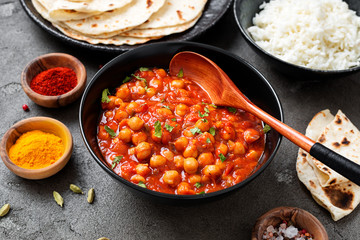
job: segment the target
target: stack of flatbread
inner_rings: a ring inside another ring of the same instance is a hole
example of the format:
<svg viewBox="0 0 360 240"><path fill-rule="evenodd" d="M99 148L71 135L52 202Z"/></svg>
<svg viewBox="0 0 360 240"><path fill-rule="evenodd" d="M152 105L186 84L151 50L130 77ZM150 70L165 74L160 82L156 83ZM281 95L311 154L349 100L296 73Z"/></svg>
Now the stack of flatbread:
<svg viewBox="0 0 360 240"><path fill-rule="evenodd" d="M153 39L157 39L170 34L182 32L194 26L197 21L201 16L207 0L32 0L33 5L43 18L49 21L62 32L68 36L75 39L85 41L94 44L132 45L144 43Z"/></svg>
<svg viewBox="0 0 360 240"><path fill-rule="evenodd" d="M311 156L303 150L299 149L297 161L297 173L299 178L309 190L316 202L328 210L331 214L332 218L336 221L351 213L360 202L360 187L337 173ZM359 164L360 164L360 132L340 110L334 117L329 110L323 110L314 116L312 120L309 124L306 130L306 136L322 144L343 156Z"/></svg>

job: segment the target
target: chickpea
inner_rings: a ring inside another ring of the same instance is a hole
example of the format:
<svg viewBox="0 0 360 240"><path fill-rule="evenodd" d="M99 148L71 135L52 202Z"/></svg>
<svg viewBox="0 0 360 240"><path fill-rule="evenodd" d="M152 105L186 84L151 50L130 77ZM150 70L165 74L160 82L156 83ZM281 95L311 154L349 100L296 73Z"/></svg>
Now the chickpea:
<svg viewBox="0 0 360 240"><path fill-rule="evenodd" d="M210 129L210 125L208 121L206 120L204 123L203 119L199 119L195 124L195 127L197 127L203 132L205 132L209 130Z"/></svg>
<svg viewBox="0 0 360 240"><path fill-rule="evenodd" d="M142 142L138 144L136 148L136 155L139 160L143 160L151 156L152 149L151 145L147 142Z"/></svg>
<svg viewBox="0 0 360 240"><path fill-rule="evenodd" d="M189 142L187 138L185 137L181 137L177 139L174 144L177 151L184 151Z"/></svg>
<svg viewBox="0 0 360 240"><path fill-rule="evenodd" d="M165 70L161 68L159 69L154 70L155 73L160 77L166 77L167 74Z"/></svg>
<svg viewBox="0 0 360 240"><path fill-rule="evenodd" d="M133 147L128 149L128 154L130 155L134 155L136 152L136 147Z"/></svg>
<svg viewBox="0 0 360 240"><path fill-rule="evenodd" d="M184 81L182 80L174 80L171 82L171 86L174 88L183 89L185 85Z"/></svg>
<svg viewBox="0 0 360 240"><path fill-rule="evenodd" d="M191 189L191 187L189 183L185 182L181 182L177 187L177 194L182 195L195 194L195 191Z"/></svg>
<svg viewBox="0 0 360 240"><path fill-rule="evenodd" d="M135 85L139 87L145 87L146 85L145 81L139 80L135 82Z"/></svg>
<svg viewBox="0 0 360 240"><path fill-rule="evenodd" d="M116 98L114 104L115 102L115 106L119 107L120 106L124 103L123 102L121 98Z"/></svg>
<svg viewBox="0 0 360 240"><path fill-rule="evenodd" d="M166 108L158 108L156 111L158 115L165 116L165 117L173 114L172 111Z"/></svg>
<svg viewBox="0 0 360 240"><path fill-rule="evenodd" d="M158 143L161 142L162 138L160 137L155 136L155 129L151 129L150 133L151 137L151 138L153 141Z"/></svg>
<svg viewBox="0 0 360 240"><path fill-rule="evenodd" d="M118 138L123 141L125 142L129 142L131 141L132 133L130 129L126 128L122 129L119 132Z"/></svg>
<svg viewBox="0 0 360 240"><path fill-rule="evenodd" d="M136 167L136 173L142 176L145 176L150 173L150 167L149 169L148 164L138 164Z"/></svg>
<svg viewBox="0 0 360 240"><path fill-rule="evenodd" d="M136 174L134 175L130 178L130 181L137 184L137 183L141 182L145 183L145 178L143 176Z"/></svg>
<svg viewBox="0 0 360 240"><path fill-rule="evenodd" d="M130 91L125 83L124 85L123 85L119 88L118 88L116 93L116 97L123 99L123 100L127 98L128 96L129 98L130 92Z"/></svg>
<svg viewBox="0 0 360 240"><path fill-rule="evenodd" d="M229 151L234 151L235 145L235 143L233 141L229 140L228 143L228 147Z"/></svg>
<svg viewBox="0 0 360 240"><path fill-rule="evenodd" d="M174 160L174 153L172 151L165 149L167 150L162 151L162 154L167 160L172 161Z"/></svg>
<svg viewBox="0 0 360 240"><path fill-rule="evenodd" d="M258 152L254 150L250 150L246 155L246 159L254 161L258 159L260 156Z"/></svg>
<svg viewBox="0 0 360 240"><path fill-rule="evenodd" d="M144 121L140 118L135 116L135 117L130 118L128 121L128 125L132 130L137 131L135 130L140 130L144 125Z"/></svg>
<svg viewBox="0 0 360 240"><path fill-rule="evenodd" d="M191 174L196 173L196 172L198 168L198 163L196 159L191 157L187 158L185 158L184 161L184 169L187 173Z"/></svg>
<svg viewBox="0 0 360 240"><path fill-rule="evenodd" d="M117 110L116 110L114 118L116 121L121 122L121 120L128 118L128 116L129 116L127 112L119 109Z"/></svg>
<svg viewBox="0 0 360 240"><path fill-rule="evenodd" d="M129 103L126 107L126 112L130 115L134 114L135 110L139 107L139 104L135 102L133 102Z"/></svg>
<svg viewBox="0 0 360 240"><path fill-rule="evenodd" d="M217 147L216 152L216 154L219 155L220 153L224 155L225 156L227 154L228 150L228 148L226 144L222 143L219 143L221 144Z"/></svg>
<svg viewBox="0 0 360 240"><path fill-rule="evenodd" d="M150 97L154 96L157 92L155 88L149 87L151 88L148 88L146 93L148 97Z"/></svg>
<svg viewBox="0 0 360 240"><path fill-rule="evenodd" d="M108 119L112 117L113 116L113 112L111 111L106 111L105 114L106 118Z"/></svg>
<svg viewBox="0 0 360 240"><path fill-rule="evenodd" d="M192 128L185 128L187 129L183 130L183 135L187 137L193 137L194 136L190 130Z"/></svg>
<svg viewBox="0 0 360 240"><path fill-rule="evenodd" d="M234 150L233 152L234 154L238 154L241 155L245 153L245 149L244 145L240 142L235 142Z"/></svg>
<svg viewBox="0 0 360 240"><path fill-rule="evenodd" d="M137 93L137 94L141 95L145 94L146 91L144 90L146 89L140 86L135 86L131 88L131 92L133 93Z"/></svg>
<svg viewBox="0 0 360 240"><path fill-rule="evenodd" d="M257 130L253 129L249 128L251 129L247 129L244 133L244 138L247 143L251 143L256 141L260 138L260 134Z"/></svg>
<svg viewBox="0 0 360 240"><path fill-rule="evenodd" d="M208 152L209 153L204 153L200 154L200 156L198 158L198 162L200 167L202 168L206 166L207 165L215 164L214 163L214 158L212 153Z"/></svg>
<svg viewBox="0 0 360 240"><path fill-rule="evenodd" d="M198 155L197 147L194 145L188 145L185 150L184 149L183 155L185 158L190 157L194 157L195 159Z"/></svg>
<svg viewBox="0 0 360 240"><path fill-rule="evenodd" d="M179 156L175 156L174 159L175 167L181 169L183 168L184 162L184 158L182 156L178 155Z"/></svg>
<svg viewBox="0 0 360 240"><path fill-rule="evenodd" d="M160 155L155 155L151 157L150 162L150 166L153 167L158 167L162 166L166 163L167 159L164 157Z"/></svg>
<svg viewBox="0 0 360 240"><path fill-rule="evenodd" d="M175 170L169 170L165 172L163 176L163 181L169 185L174 186L178 185L180 183L181 179L180 174Z"/></svg>
<svg viewBox="0 0 360 240"><path fill-rule="evenodd" d="M152 79L149 83L149 87L152 87L156 89L162 88L163 84L161 80L157 79Z"/></svg>
<svg viewBox="0 0 360 240"><path fill-rule="evenodd" d="M189 107L187 105L183 104L178 104L175 109L175 113L179 116L185 116L188 111L189 111Z"/></svg>
<svg viewBox="0 0 360 240"><path fill-rule="evenodd" d="M104 126L100 126L99 129L98 135L99 139L105 140L109 138L110 137L106 130L105 130Z"/></svg>
<svg viewBox="0 0 360 240"><path fill-rule="evenodd" d="M203 172L204 175L210 178L215 178L221 175L221 171L219 167L216 165L208 165L204 167Z"/></svg>
<svg viewBox="0 0 360 240"><path fill-rule="evenodd" d="M233 128L228 126L224 128L220 131L220 135L222 139L223 138L225 140L233 139L235 136L235 132Z"/></svg>
<svg viewBox="0 0 360 240"><path fill-rule="evenodd" d="M200 175L191 175L189 178L189 182L192 184L200 183L202 178L201 177Z"/></svg>
<svg viewBox="0 0 360 240"><path fill-rule="evenodd" d="M147 140L147 135L143 132L138 132L133 134L131 139L134 145L138 145L139 143L144 142Z"/></svg>

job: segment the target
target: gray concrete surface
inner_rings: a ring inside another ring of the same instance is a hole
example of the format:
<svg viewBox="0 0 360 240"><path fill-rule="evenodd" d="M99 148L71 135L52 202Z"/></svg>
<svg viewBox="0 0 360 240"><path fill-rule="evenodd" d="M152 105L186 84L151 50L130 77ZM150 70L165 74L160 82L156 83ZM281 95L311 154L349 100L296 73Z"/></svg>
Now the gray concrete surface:
<svg viewBox="0 0 360 240"><path fill-rule="evenodd" d="M315 203L308 192L297 179L295 167L297 148L287 140L283 141L276 157L270 166L255 180L234 194L217 201L196 206L171 206L155 203L134 195L110 178L93 160L85 147L80 135L77 115L80 101L61 109L47 109L36 105L30 101L22 90L20 84L20 74L27 62L40 55L52 52L62 52L74 55L84 63L88 72L88 82L98 69L98 65L106 63L112 56L72 47L54 38L34 24L26 15L17 0L0 0L0 113L1 118L0 133L1 138L9 127L19 120L34 116L49 116L60 120L70 128L73 134L75 147L71 160L63 170L54 176L45 180L35 181L26 180L18 177L11 172L0 161L0 205L10 203L12 208L9 214L0 220L0 239L96 239L103 236L113 239L249 239L254 222L261 215L272 208L284 205L300 207L311 212L323 223L331 239L360 239L358 227L360 223L359 209L338 222L334 222L327 211ZM236 25L231 10L219 23L197 41L217 46L230 51L246 59L254 65L267 77L278 93L284 107L286 123L303 132L307 123L315 113L328 107L334 112L341 108L356 125L360 126L359 96L360 84L360 74L323 81L300 81L284 76L272 68L247 46ZM84 189L95 188L96 196L94 204L89 205L84 196L74 194L67 189L70 183L77 184ZM52 190L60 192L66 201L63 209L57 206L52 197ZM30 111L25 113L21 107L24 103L29 105Z"/></svg>

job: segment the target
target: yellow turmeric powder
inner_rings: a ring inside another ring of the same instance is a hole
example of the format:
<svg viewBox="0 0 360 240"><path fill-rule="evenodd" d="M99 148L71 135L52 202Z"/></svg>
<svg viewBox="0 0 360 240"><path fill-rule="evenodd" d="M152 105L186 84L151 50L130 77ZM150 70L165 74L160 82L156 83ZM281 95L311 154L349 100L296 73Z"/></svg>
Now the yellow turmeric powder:
<svg viewBox="0 0 360 240"><path fill-rule="evenodd" d="M38 130L34 130L25 133L19 137L13 146L9 149L9 156L12 162L20 167L28 169L38 169L46 167L54 163L63 155L64 151L64 146L61 138L53 134L48 133Z"/></svg>

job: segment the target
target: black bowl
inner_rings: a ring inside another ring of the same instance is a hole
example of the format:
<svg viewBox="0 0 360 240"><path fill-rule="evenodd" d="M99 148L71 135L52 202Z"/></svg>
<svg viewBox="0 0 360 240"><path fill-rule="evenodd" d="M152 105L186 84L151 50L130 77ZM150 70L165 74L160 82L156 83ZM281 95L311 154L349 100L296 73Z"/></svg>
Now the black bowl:
<svg viewBox="0 0 360 240"><path fill-rule="evenodd" d="M177 195L161 193L146 189L125 180L116 174L109 168L104 159L98 146L97 139L97 127L101 108L100 104L102 91L106 88L114 89L120 85L122 79L133 72L140 67L161 67L167 69L171 58L178 52L187 50L197 52L211 59L215 62L233 79L243 79L243 82L234 82L246 96L261 108L273 116L282 121L283 115L281 104L274 90L262 74L244 60L230 53L218 48L202 44L189 42L168 42L166 43L158 43L152 44L135 49L120 55L108 63L100 70L95 75L85 90L81 101L79 113L79 119L82 136L86 146L96 161L105 171L105 172L130 189L151 197L169 202L193 202L198 200L211 199L224 195L238 189L248 183L261 173L269 164L274 157L281 141L281 137L274 129L267 134L265 152L259 161L259 163L253 174L239 184L223 190L207 194L197 195Z"/></svg>
<svg viewBox="0 0 360 240"><path fill-rule="evenodd" d="M251 36L247 29L253 25L252 19L255 17L255 14L260 12L259 6L264 2L268 2L271 0L235 0L234 5L234 13L237 24L242 34L246 40L249 45L261 56L267 59L271 65L280 71L284 73L288 74L292 76L304 78L319 77L337 77L350 74L360 70L360 66L342 70L318 70L305 67L293 64L280 59L264 50L259 46L255 42ZM343 0L348 4L350 9L356 11L357 16L360 16L360 0Z"/></svg>

